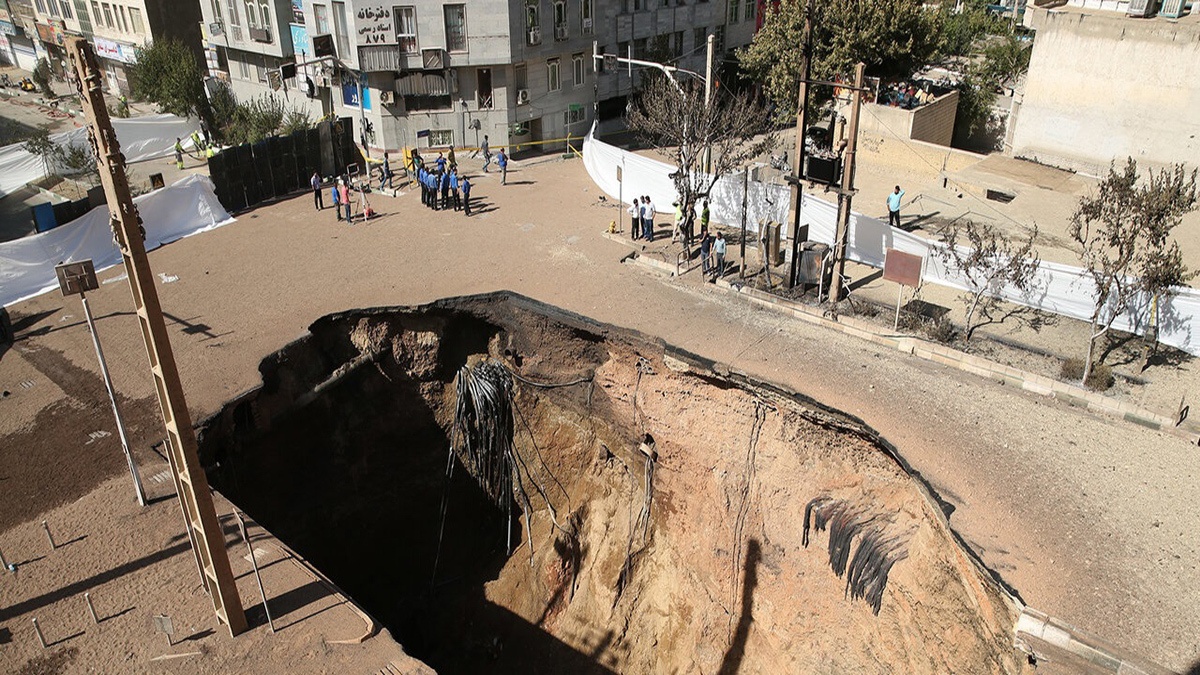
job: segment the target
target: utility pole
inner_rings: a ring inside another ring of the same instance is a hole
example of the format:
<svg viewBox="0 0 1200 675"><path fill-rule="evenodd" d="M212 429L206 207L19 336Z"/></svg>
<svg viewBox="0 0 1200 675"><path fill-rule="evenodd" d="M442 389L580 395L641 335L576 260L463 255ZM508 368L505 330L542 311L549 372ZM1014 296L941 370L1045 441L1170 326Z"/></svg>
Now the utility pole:
<svg viewBox="0 0 1200 675"><path fill-rule="evenodd" d="M207 479L199 460L196 439L170 342L152 271L144 245L144 230L130 191L125 169L125 162L107 111L101 84L103 79L92 48L85 38L71 37L64 44L76 74L76 84L88 123L89 133L106 197L115 238L123 259L148 356L173 460L175 477L188 524L195 532L195 548L218 621L226 624L233 637L245 631L247 623L230 565L223 532L217 519Z"/></svg>
<svg viewBox="0 0 1200 675"><path fill-rule="evenodd" d="M705 76L705 97L704 101L706 110L711 106L711 101L713 86L713 69L714 57L715 35L710 32L707 37L706 73ZM708 143L708 139L705 139L704 157L703 166L705 173L711 173L711 148Z"/></svg>
<svg viewBox="0 0 1200 675"><path fill-rule="evenodd" d="M835 240L834 259L834 269L829 298L834 304L839 300L842 287L842 277L844 270L849 221L851 210L856 147L858 138L858 130L864 78L865 64L859 62L856 67L853 99L848 134L848 144L844 159L842 183L839 192L839 209Z"/></svg>
<svg viewBox="0 0 1200 675"><path fill-rule="evenodd" d="M802 59L801 76L797 108L796 129L792 183L791 219L792 223L792 254L789 278L789 287L796 287L799 264L799 238L802 202L802 187L805 147L805 139L807 126L808 86L811 68L811 45L812 11L813 0L806 0L805 5L806 12L803 39L804 50Z"/></svg>

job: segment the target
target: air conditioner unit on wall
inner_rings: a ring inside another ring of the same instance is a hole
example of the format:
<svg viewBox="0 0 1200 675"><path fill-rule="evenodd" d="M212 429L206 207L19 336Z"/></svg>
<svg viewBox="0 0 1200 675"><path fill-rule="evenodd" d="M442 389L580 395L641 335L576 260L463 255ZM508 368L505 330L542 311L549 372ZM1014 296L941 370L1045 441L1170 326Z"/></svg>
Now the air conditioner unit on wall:
<svg viewBox="0 0 1200 675"><path fill-rule="evenodd" d="M517 104L519 105L528 104L530 99L529 93L529 89L517 89Z"/></svg>
<svg viewBox="0 0 1200 675"><path fill-rule="evenodd" d="M380 104L390 106L395 104L395 93L391 91L384 90L379 93Z"/></svg>
<svg viewBox="0 0 1200 675"><path fill-rule="evenodd" d="M1127 10L1127 15L1135 17L1148 17L1153 16L1157 7L1157 0L1131 0Z"/></svg>
<svg viewBox="0 0 1200 675"><path fill-rule="evenodd" d="M539 45L541 41L540 27L534 27L529 30L528 35L528 41L530 45Z"/></svg>
<svg viewBox="0 0 1200 675"><path fill-rule="evenodd" d="M555 26L554 30L555 40L561 41L567 39L569 34L567 25L564 24Z"/></svg>
<svg viewBox="0 0 1200 675"><path fill-rule="evenodd" d="M1168 18L1179 18L1183 16L1187 4L1186 0L1163 0L1162 8L1159 12L1160 16Z"/></svg>

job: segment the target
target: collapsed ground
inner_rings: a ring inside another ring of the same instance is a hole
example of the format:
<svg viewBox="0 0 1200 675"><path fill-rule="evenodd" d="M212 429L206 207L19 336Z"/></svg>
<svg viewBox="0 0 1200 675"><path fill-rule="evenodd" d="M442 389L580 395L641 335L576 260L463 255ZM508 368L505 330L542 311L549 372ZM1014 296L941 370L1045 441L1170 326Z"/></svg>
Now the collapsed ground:
<svg viewBox="0 0 1200 675"><path fill-rule="evenodd" d="M955 540L926 492L856 423L770 388L739 383L647 339L502 295L411 310L367 310L336 314L314 323L311 334L263 360L263 386L237 398L202 426L201 451L215 485L274 533L307 557L387 625L408 651L443 672L702 672L765 671L944 672L947 667L967 667L973 672L1021 672L1021 660L1011 644L1015 604ZM526 485L533 496L527 522L515 509L510 524L457 459L453 480L445 480L459 368L499 362L517 376L515 447L530 467ZM818 496L850 504L905 554L891 570L877 616L866 602L846 598L846 582L831 572L827 533L814 531L808 548L801 544L806 503ZM642 443L658 456L650 475Z"/></svg>

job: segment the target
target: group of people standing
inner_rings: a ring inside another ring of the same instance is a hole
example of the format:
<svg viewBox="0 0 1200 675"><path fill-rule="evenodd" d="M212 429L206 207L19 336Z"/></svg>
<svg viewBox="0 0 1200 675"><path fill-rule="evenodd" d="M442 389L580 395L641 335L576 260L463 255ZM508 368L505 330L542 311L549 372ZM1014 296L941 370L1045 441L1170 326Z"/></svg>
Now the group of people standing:
<svg viewBox="0 0 1200 675"><path fill-rule="evenodd" d="M704 198L700 212L700 247L702 270L705 276L712 274L719 278L723 273L727 243L722 234L718 232L715 237L709 234L709 225L711 214L708 200ZM654 241L654 226L655 208L649 196L634 197L628 211L631 221L631 239L636 240ZM672 204L675 208L675 221L672 236L672 244L681 239L689 252L693 243L694 222L696 210L692 201L678 200Z"/></svg>
<svg viewBox="0 0 1200 675"><path fill-rule="evenodd" d="M422 203L433 210L439 210L452 208L456 211L463 210L467 216L471 216L470 203L471 183L466 175L459 176L456 164L453 160L453 148L450 149L451 159L448 167L447 160L440 153L435 161L433 170L427 169L423 162L417 161L416 179L421 188Z"/></svg>

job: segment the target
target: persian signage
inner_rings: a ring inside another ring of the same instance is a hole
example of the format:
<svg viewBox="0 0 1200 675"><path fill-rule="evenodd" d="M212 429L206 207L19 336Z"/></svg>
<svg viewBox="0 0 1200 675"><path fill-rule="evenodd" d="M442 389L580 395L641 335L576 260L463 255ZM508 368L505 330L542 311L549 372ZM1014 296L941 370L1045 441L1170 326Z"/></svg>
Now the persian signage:
<svg viewBox="0 0 1200 675"><path fill-rule="evenodd" d="M397 43L393 11L389 6L381 5L360 7L354 14L354 22L356 41L358 45L393 44Z"/></svg>

